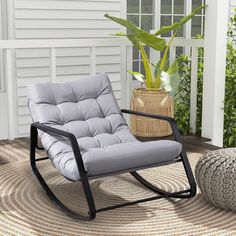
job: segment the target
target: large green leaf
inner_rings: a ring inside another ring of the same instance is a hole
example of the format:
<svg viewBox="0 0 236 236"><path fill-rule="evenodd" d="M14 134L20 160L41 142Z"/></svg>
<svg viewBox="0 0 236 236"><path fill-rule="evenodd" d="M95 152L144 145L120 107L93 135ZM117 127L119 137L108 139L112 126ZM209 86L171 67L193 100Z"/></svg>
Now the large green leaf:
<svg viewBox="0 0 236 236"><path fill-rule="evenodd" d="M131 34L117 33L112 35L117 36L124 36L128 38L133 44L135 46L139 49L138 42L140 42L151 47L152 48L159 51L163 50L166 44L165 45L165 40L157 38L154 34L149 34L148 36L146 32L141 32L143 33L135 34Z"/></svg>
<svg viewBox="0 0 236 236"><path fill-rule="evenodd" d="M166 44L165 40L155 36L154 34L151 34L143 30L142 30L136 26L131 22L127 20L120 18L111 16L107 14L105 14L105 17L110 19L119 24L125 27L131 31L131 33L127 34L119 33L114 35L119 36L125 36L132 42L134 46L138 47L138 42L142 42L141 43L151 47L152 48L159 51L163 50L165 48Z"/></svg>
<svg viewBox="0 0 236 236"><path fill-rule="evenodd" d="M137 39L136 39L134 35L127 35L127 38L132 42L133 46L139 49L139 43Z"/></svg>
<svg viewBox="0 0 236 236"><path fill-rule="evenodd" d="M112 16L108 15L110 14L105 14L104 16L125 27L131 31L133 33L140 33L140 31L143 31L141 29L136 26L136 25L129 21L124 19Z"/></svg>
<svg viewBox="0 0 236 236"><path fill-rule="evenodd" d="M160 59L160 64L159 69L156 76L155 82L155 86L160 86L161 79L161 75L162 71L164 71L165 66L167 63L167 57L169 50L171 44L175 37L177 33L177 29L172 36L168 44L165 49L164 54L161 60Z"/></svg>
<svg viewBox="0 0 236 236"><path fill-rule="evenodd" d="M176 59L170 66L167 71L167 73L168 73L170 77L170 81L171 87L172 88L171 95L174 96L178 91L178 89L180 81L180 77L178 71L178 62Z"/></svg>
<svg viewBox="0 0 236 236"><path fill-rule="evenodd" d="M129 73L134 76L134 78L140 82L145 83L145 79L144 75L139 72L135 72L130 70L128 70L128 74Z"/></svg>
<svg viewBox="0 0 236 236"><path fill-rule="evenodd" d="M164 26L159 29L155 34L156 36L167 33L168 32L175 30L180 26L179 23L180 22L177 22L169 26Z"/></svg>
<svg viewBox="0 0 236 236"><path fill-rule="evenodd" d="M139 47L139 43L135 37L134 35L130 35L120 32L121 33L112 34L113 36L126 37L132 42L133 46L137 47L138 49Z"/></svg>
<svg viewBox="0 0 236 236"><path fill-rule="evenodd" d="M156 77L160 69L160 65L161 61L160 59L159 62L155 65L156 64L152 64L154 68L154 76ZM167 71L169 66L168 60L167 62L166 60L164 67L163 66L163 71Z"/></svg>
<svg viewBox="0 0 236 236"><path fill-rule="evenodd" d="M201 12L202 9L206 7L206 5L203 5L195 9L192 13L187 16L183 18L178 22L177 22L170 26L165 26L163 27L155 33L156 36L167 33L167 32L171 31L176 30L181 26L183 25L192 18L192 17Z"/></svg>
<svg viewBox="0 0 236 236"><path fill-rule="evenodd" d="M149 88L153 88L153 77L150 63L145 51L145 50L142 44L140 43L139 47L140 49L142 59L144 67L146 77L145 84L146 82L146 87Z"/></svg>
<svg viewBox="0 0 236 236"><path fill-rule="evenodd" d="M167 72L169 75L173 75L177 73L178 71L178 63L176 59L170 66L167 71Z"/></svg>
<svg viewBox="0 0 236 236"><path fill-rule="evenodd" d="M160 51L164 49L166 45L166 43L164 39L161 39L154 35L155 34L150 34L144 31L140 33L134 35L134 37L137 41L141 42L146 45L149 46L154 49L158 51Z"/></svg>

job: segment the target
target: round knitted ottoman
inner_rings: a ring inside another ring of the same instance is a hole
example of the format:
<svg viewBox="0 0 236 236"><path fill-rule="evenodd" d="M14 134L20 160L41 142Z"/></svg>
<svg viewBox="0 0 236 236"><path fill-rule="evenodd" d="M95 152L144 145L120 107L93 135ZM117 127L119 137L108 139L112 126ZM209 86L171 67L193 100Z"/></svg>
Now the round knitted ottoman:
<svg viewBox="0 0 236 236"><path fill-rule="evenodd" d="M203 156L198 162L196 166L195 173L197 182L200 188L202 193L208 201L217 206L229 210L236 211L236 148L229 148L227 149L222 149L210 152Z"/></svg>

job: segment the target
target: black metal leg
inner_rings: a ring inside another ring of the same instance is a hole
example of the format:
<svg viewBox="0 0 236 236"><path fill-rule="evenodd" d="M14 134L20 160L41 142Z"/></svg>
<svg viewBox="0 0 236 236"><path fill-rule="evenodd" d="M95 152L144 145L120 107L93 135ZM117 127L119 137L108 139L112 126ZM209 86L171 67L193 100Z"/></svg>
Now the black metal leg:
<svg viewBox="0 0 236 236"><path fill-rule="evenodd" d="M185 171L190 187L191 190L190 193L189 197L191 197L195 196L197 191L196 184L193 174L188 158L186 152L183 150L180 155L182 160L182 161Z"/></svg>
<svg viewBox="0 0 236 236"><path fill-rule="evenodd" d="M130 173L130 174L142 184L146 187L154 192L159 194L163 196L175 198L188 198L192 197L196 195L196 183L194 179L192 171L186 154L185 151L182 151L181 155L180 153L182 163L183 163L184 168L190 187L189 189L183 191L175 192L171 193L158 188L149 182L136 172L135 171Z"/></svg>
<svg viewBox="0 0 236 236"><path fill-rule="evenodd" d="M91 191L89 186L88 179L87 182L84 176L83 177L83 181L81 177L81 179L85 194L88 205L89 211L87 216L80 215L80 214L73 211L66 207L55 195L44 180L38 169L36 165L35 153L35 149L37 146L37 130L35 127L31 127L31 136L30 151L30 155L31 167L33 171L39 182L45 191L50 200L54 202L64 213L73 218L85 221L93 220L96 216L96 210ZM45 159L44 157L42 160Z"/></svg>

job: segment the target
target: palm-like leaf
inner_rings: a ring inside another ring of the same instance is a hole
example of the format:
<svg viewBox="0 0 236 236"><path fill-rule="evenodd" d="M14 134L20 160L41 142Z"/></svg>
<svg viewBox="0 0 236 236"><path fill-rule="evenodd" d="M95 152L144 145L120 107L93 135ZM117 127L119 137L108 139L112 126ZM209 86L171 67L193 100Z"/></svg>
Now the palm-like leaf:
<svg viewBox="0 0 236 236"><path fill-rule="evenodd" d="M164 54L160 62L160 64L158 72L156 76L155 86L159 86L161 73L163 71L166 64L167 57L169 50L171 44L174 39L175 38L180 27L182 26L194 16L199 13L202 9L206 7L206 5L202 5L194 10L192 13L187 16L183 18L178 22L177 22L170 26L165 26L163 27L154 34L157 36L166 33L170 31L174 31L174 33L165 49Z"/></svg>
<svg viewBox="0 0 236 236"><path fill-rule="evenodd" d="M125 27L131 31L132 33L136 34L142 32L142 30L136 26L136 25L129 21L124 19L112 16L108 15L110 14L105 14L104 16Z"/></svg>
<svg viewBox="0 0 236 236"><path fill-rule="evenodd" d="M170 26L163 27L154 34L151 34L139 28L134 24L128 20L116 17L111 16L105 13L105 17L110 19L119 24L127 28L129 33L128 34L120 33L114 34L117 36L125 36L131 41L134 46L138 48L141 54L145 72L145 83L147 88L160 89L162 81L161 80L161 73L167 70L167 59L170 46L178 31L181 26L182 26L194 16L199 13L202 9L206 7L206 5L202 5L194 10L193 12L179 21ZM155 72L155 78L153 75L151 68L151 64L148 58L144 49L144 44L158 51L162 51L164 48L164 54L160 62L156 65ZM172 86L175 87L178 82L177 65L176 62L172 65L171 65L167 72L172 77L171 80ZM165 40L158 37L159 36L170 31L174 31L174 32L167 46Z"/></svg>
<svg viewBox="0 0 236 236"><path fill-rule="evenodd" d="M157 37L153 34L151 34L143 30L142 30L136 26L131 22L127 20L120 18L111 16L107 14L105 14L105 17L110 19L119 24L125 27L131 31L131 33L130 34L126 34L120 33L114 35L121 36L126 36L132 42L134 46L138 47L137 41L138 42L140 42L154 49L159 51L164 49L166 45L166 43L164 39L161 39Z"/></svg>
<svg viewBox="0 0 236 236"><path fill-rule="evenodd" d="M134 76L134 78L140 82L145 83L145 79L144 75L138 72L136 72L128 70L128 74L129 73Z"/></svg>
<svg viewBox="0 0 236 236"><path fill-rule="evenodd" d="M192 18L192 17L201 12L202 9L206 7L206 5L203 5L193 10L193 12L187 16L183 18L178 22L177 22L170 26L165 26L163 27L154 34L157 36L158 36L162 34L164 34L171 31L175 31L180 27L183 25Z"/></svg>

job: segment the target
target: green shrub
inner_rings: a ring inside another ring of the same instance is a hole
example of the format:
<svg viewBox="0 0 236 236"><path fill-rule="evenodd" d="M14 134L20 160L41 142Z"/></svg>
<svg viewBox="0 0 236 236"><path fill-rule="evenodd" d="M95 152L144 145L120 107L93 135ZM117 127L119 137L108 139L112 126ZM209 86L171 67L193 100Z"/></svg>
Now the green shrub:
<svg viewBox="0 0 236 236"><path fill-rule="evenodd" d="M228 43L227 48L227 52L226 73L226 87L225 94L224 113L224 146L227 147L236 147L236 50L233 45L232 43Z"/></svg>
<svg viewBox="0 0 236 236"><path fill-rule="evenodd" d="M181 55L177 58L178 66L178 71L180 78L180 80L178 88L178 93L174 95L175 105L175 118L179 128L180 132L185 135L189 133L190 133L190 108L189 110L190 104L190 82L191 78L190 74L191 66L190 61L188 57L183 55Z"/></svg>
<svg viewBox="0 0 236 236"><path fill-rule="evenodd" d="M230 21L228 33L227 55L226 64L226 78L225 91L224 114L224 146L227 147L236 147L236 50L235 46L236 26L236 12L234 16L230 18Z"/></svg>
<svg viewBox="0 0 236 236"><path fill-rule="evenodd" d="M236 147L236 49L235 45L236 41L236 14L232 17L231 17L229 26L228 35L227 53L226 64L226 79L225 90L224 113L224 147ZM191 132L190 127L190 99L191 73L190 58L186 56L181 55L178 59L179 67L179 73L181 77L181 81L179 85L179 91L175 98L175 118L182 134L188 134ZM202 102L203 73L203 49L199 49L198 74L197 108L197 112L196 129L198 134L202 133L201 132Z"/></svg>
<svg viewBox="0 0 236 236"><path fill-rule="evenodd" d="M179 73L181 79L179 84L178 91L179 91L177 95L175 95L175 118L179 127L181 133L185 135L191 133L190 126L190 103L191 81L191 61L188 56L180 55L177 60L178 61L179 69L178 73ZM199 49L198 67L198 71L197 98L197 111L196 126L196 130L197 134L201 134L201 128L202 106L202 98L203 76L203 49ZM200 38L200 36L197 37Z"/></svg>
<svg viewBox="0 0 236 236"><path fill-rule="evenodd" d="M200 48L198 51L198 56L199 54L198 61L198 74L197 79L198 77L197 92L197 108L196 125L196 133L200 135L201 135L201 131L202 115L202 99L203 83L203 79L204 59L204 52L203 48ZM203 36L198 36L198 38L201 37Z"/></svg>

